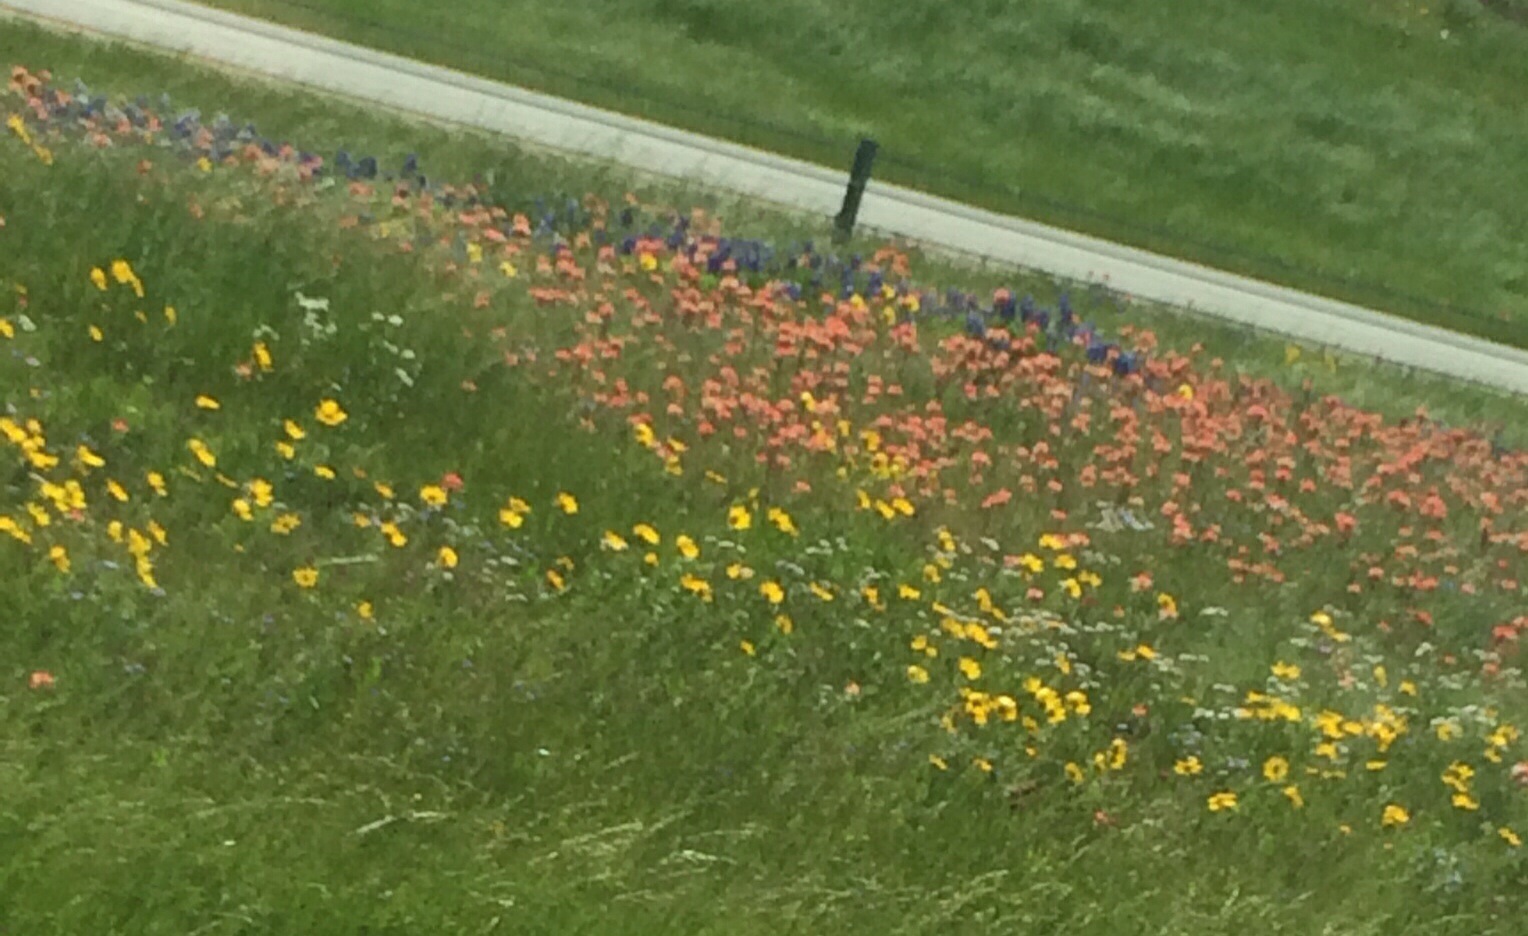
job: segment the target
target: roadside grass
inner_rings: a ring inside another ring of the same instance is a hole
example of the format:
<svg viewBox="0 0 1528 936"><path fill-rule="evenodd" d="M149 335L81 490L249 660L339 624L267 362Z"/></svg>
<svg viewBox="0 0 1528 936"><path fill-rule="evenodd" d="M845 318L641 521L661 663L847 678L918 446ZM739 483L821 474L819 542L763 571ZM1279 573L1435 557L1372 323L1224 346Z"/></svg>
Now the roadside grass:
<svg viewBox="0 0 1528 936"><path fill-rule="evenodd" d="M906 293L825 308L778 298L772 311L653 238L608 254L579 234L620 232L621 193L638 190L636 231L701 193L670 191L515 150L8 23L0 53L126 92L148 90L259 122L264 134L382 154L420 153L431 177L468 179L487 164L523 201L489 224L471 191L311 184L291 160L237 156L203 165L167 131L97 149L69 122L27 119L0 142L5 295L0 301L0 399L4 400L0 628L0 924L23 932L931 932L955 926L1068 932L1513 933L1522 916L1528 803L1509 771L1525 754L1512 718L1526 703L1517 660L1525 459L1454 431L1382 421L1318 399L1341 381L1368 382L1402 415L1428 397L1377 366L1285 364L1284 346L1135 308L1127 317L1157 332L1160 371L1112 379L1065 343L1033 373L947 322L908 331ZM570 246L554 252L548 235L487 236L544 192L579 195L599 188L558 229ZM874 260L890 285L909 279L985 292L999 282L891 248ZM1161 432L1168 450L1132 460L1141 478L1086 487L1098 447ZM1520 402L1459 389L1429 408L1461 423L1477 412L1520 426ZM802 237L783 214L713 200L729 229ZM1178 355L1195 338L1257 353L1217 375L1204 354ZM1271 530L1286 546L1238 572L1226 560ZM1173 499L1197 533L1223 527L1224 543L1169 539ZM937 412L974 440L964 445L925 421ZM1003 277L1053 307L1056 287ZM1309 449L1282 450L1281 431L1305 433ZM1207 797L1230 790L1238 805L1210 812ZM1215 430L1194 468L1195 427Z"/></svg>
<svg viewBox="0 0 1528 936"><path fill-rule="evenodd" d="M1521 90L1528 78L1528 28L1471 0L1423 5L1295 0L1268 7L1229 0L1151 5L1062 1L954 5L934 0L898 4L697 0L541 3L470 0L442 8L391 0L207 0L211 4L836 167L846 166L860 134L883 144L877 177L1521 346L1528 342L1528 229L1518 207L1528 195L1528 133L1521 118Z"/></svg>

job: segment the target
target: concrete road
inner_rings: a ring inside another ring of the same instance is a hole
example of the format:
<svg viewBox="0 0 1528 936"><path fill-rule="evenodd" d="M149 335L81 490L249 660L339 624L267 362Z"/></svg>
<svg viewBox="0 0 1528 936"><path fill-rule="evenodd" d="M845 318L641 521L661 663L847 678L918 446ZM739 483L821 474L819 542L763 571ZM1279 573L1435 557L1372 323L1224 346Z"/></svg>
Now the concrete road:
<svg viewBox="0 0 1528 936"><path fill-rule="evenodd" d="M174 0L0 0L1 10L138 43L330 92L664 175L692 179L820 215L836 214L847 178L839 172L265 22ZM1332 300L872 181L858 215L864 227L1081 281L1104 282L1114 290L1315 343L1528 395L1528 352Z"/></svg>

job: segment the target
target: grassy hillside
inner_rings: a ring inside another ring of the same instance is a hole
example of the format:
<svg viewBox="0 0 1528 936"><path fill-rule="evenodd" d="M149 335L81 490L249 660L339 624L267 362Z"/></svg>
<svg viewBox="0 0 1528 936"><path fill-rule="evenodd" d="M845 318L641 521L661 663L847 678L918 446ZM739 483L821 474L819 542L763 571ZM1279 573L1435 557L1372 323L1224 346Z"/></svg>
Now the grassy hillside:
<svg viewBox="0 0 1528 936"><path fill-rule="evenodd" d="M900 3L712 0L534 3L517 0L464 0L444 7L386 0L209 0L209 3L844 168L860 133L883 143L878 177L1517 344L1528 344L1528 225L1518 207L1528 200L1528 123L1522 119L1522 89L1528 85L1528 27L1469 0L1416 5L1368 0L1288 0L1275 4L1222 0L1145 4L1116 0L959 3L925 0Z"/></svg>
<svg viewBox="0 0 1528 936"><path fill-rule="evenodd" d="M1516 932L1528 859L1520 640L1528 457L1407 412L1423 401L1399 374L1207 329L1080 294L1070 316L1054 286L964 280L893 245L866 245L858 264L776 237L731 235L709 210L677 217L653 196L623 197L624 180L501 150L493 179L466 182L495 147L8 24L0 49L19 69L0 102L0 256L0 621L0 927L38 933L562 933L995 932ZM1522 404L1458 391L1439 406L1520 424ZM1346 380L1388 397L1398 419L1326 395ZM115 90L106 96L40 75L44 63ZM1252 364L1191 347L1197 337L1246 351ZM342 168L381 155L378 177Z"/></svg>

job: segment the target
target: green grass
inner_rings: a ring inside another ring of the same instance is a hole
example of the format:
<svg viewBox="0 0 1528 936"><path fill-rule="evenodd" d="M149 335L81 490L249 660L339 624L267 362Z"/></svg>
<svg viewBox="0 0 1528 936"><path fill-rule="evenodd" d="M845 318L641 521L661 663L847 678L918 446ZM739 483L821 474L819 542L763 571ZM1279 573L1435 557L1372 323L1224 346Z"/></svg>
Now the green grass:
<svg viewBox="0 0 1528 936"><path fill-rule="evenodd" d="M212 4L834 166L846 168L859 134L873 135L883 146L877 177L1523 346L1528 343L1528 229L1519 205L1528 199L1528 131L1521 117L1522 88L1528 83L1528 29L1511 16L1483 15L1474 0L1415 5L1384 0L1134 3L1123 0L963 4L926 0L898 4L700 0L541 3L474 0L441 7L390 0L208 0Z"/></svg>
<svg viewBox="0 0 1528 936"><path fill-rule="evenodd" d="M399 254L396 237L340 220L387 204L219 166L201 174L164 149L49 139L50 167L8 133L0 145L4 318L15 334L0 340L0 412L18 423L35 416L62 464L41 472L0 441L0 511L33 529L30 547L0 537L0 928L30 933L624 933L1059 932L1512 934L1523 913L1524 856L1495 837L1497 825L1528 833L1525 799L1483 755L1484 736L1524 707L1522 675L1507 657L1494 681L1477 674L1486 632L1515 611L1495 581L1511 547L1477 545L1476 510L1459 504L1441 529L1479 593L1343 592L1350 560L1409 540L1394 515L1324 487L1305 508L1359 512L1358 540L1291 554L1291 584L1231 584L1213 552L1170 550L1159 537L1097 531L1080 560L1108 579L1087 611L1052 595L1042 608L1086 629L1030 632L1021 622L990 655L945 639L940 665L979 655L993 687L1017 692L1022 673L1089 693L1097 717L1073 717L1028 759L1020 735L940 728L959 678L907 650L908 640L939 622L923 602L888 600L900 580L970 613L978 584L1016 608L1025 588L993 567L983 536L1022 553L1070 507L1073 531L1092 513L1088 494L1020 498L1000 516L919 496L914 519L843 509L857 483L890 499L883 480L808 458L782 476L695 432L688 416L656 417L691 444L679 479L633 443L622 413L593 405L594 375L554 365L551 350L584 339L583 304L540 306L523 287L562 285L526 257L513 281L459 269L462 228L443 212L415 219L415 253ZM645 205L709 203L737 230L803 236L810 222L245 82L130 50L81 42L7 22L0 56L127 95L169 90L179 104L256 120L265 133L306 146L421 157L432 175L465 179L491 168L503 193L639 192ZM1303 665L1295 702L1366 718L1374 702L1418 709L1386 772L1308 783L1304 813L1224 759L1285 753L1303 767L1307 729L1207 728L1205 778L1172 779L1185 691L1223 712L1241 700L1213 686L1259 687L1277 658ZM1522 426L1522 402L1418 380L1363 362L1285 365L1285 345L1153 309L1087 311L1152 327L1168 348L1200 340L1227 357L1227 380L1191 373L1203 399L1271 374L1299 401L1300 380L1402 414L1422 404L1450 421ZM625 303L613 329L634 336L631 353L609 371L657 397L669 373L698 384L732 335L665 323L672 350L629 323ZM854 365L941 400L951 418L991 425L1000 445L1035 445L1047 422L971 402L879 344ZM1103 748L1133 703L1145 701L1152 730L1130 735L1131 767L1070 788L1061 766ZM1399 488L1500 487L1510 509L1520 460L1491 472L1464 458L1429 458ZM660 564L597 547L602 532L645 520L665 533ZM728 530L724 517L753 487L796 517L799 541L775 531L758 508L752 530ZM1450 811L1436 776L1452 758L1476 764L1479 813ZM109 523L168 532L150 552L159 591L145 588ZM920 281L985 288L1014 278L914 256ZM1330 661L1312 647L1306 616L1325 604L1354 639ZM1143 568L1179 597L1182 620L1159 622L1152 592L1133 596L1124 579ZM755 586L766 575L786 583L795 633L780 635ZM50 507L41 479L80 481L90 503L78 521ZM354 512L394 514L411 541L395 550L352 521ZM452 470L467 480L445 511L420 510L419 488ZM243 522L229 506L259 477L274 484L275 503ZM130 260L146 295L89 280L118 257ZM235 370L257 339L269 343L275 370L252 380ZM613 282L661 304L673 285L626 271ZM308 325L295 293L328 299L334 334ZM1206 813L1203 797L1225 785L1243 792L1238 815ZM1093 684L1062 678L1048 661L1061 649L1092 668ZM307 429L290 462L272 448L289 418ZM340 399L350 419L330 429L313 417L320 399ZM1413 812L1407 829L1380 829L1380 808L1397 800ZM871 573L883 576L884 614L854 597ZM707 576L716 599L702 603L678 584L684 570ZM1173 666L1118 660L1136 642L1151 642ZM496 519L509 495L532 504L519 531ZM930 552L936 524L948 524L969 551ZM703 558L687 566L670 545L682 530L698 539ZM1091 443L1060 438L1068 483ZM1464 739L1434 743L1430 717L1459 721ZM768 342L744 342L738 369L770 360ZM1205 508L1245 525L1206 478ZM1435 613L1436 632L1418 632L1404 615L1419 605ZM1367 472L1382 443L1365 435L1352 454ZM501 366L503 352L542 351L538 366ZM546 583L561 556L573 560L565 593ZM190 437L217 452L216 473L191 457ZM282 512L303 519L286 537L268 530ZM904 671L921 658L934 678L921 688ZM1020 484L1003 456L989 483ZM815 580L839 591L827 605L806 592ZM291 572L314 566L317 588L298 588ZM170 494L154 496L146 471L163 471ZM557 511L558 492L577 493L577 515ZM753 581L728 578L731 560L757 570ZM78 462L79 444L103 456L99 469ZM27 502L52 514L47 528L28 520ZM844 401L858 429L877 415ZM1402 678L1420 683L1417 702L1396 693ZM45 669L55 685L28 689L29 673ZM67 550L67 575L48 558L51 544ZM132 499L115 502L106 478L119 479ZM444 569L440 546L459 550L460 566ZM1057 286L1022 279L1047 301ZM405 388L393 368L420 364ZM949 563L936 587L924 566ZM371 484L396 486L395 508Z"/></svg>

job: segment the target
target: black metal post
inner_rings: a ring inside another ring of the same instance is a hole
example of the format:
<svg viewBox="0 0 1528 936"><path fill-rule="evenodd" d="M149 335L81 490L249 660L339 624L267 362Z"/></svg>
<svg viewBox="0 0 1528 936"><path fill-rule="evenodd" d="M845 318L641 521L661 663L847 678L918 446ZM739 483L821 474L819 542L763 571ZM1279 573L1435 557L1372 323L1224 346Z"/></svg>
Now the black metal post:
<svg viewBox="0 0 1528 936"><path fill-rule="evenodd" d="M841 209L835 220L835 229L834 240L841 243L848 239L852 233L862 196L870 177L872 165L879 145L872 139L863 138L858 145L851 170L849 182Z"/></svg>

